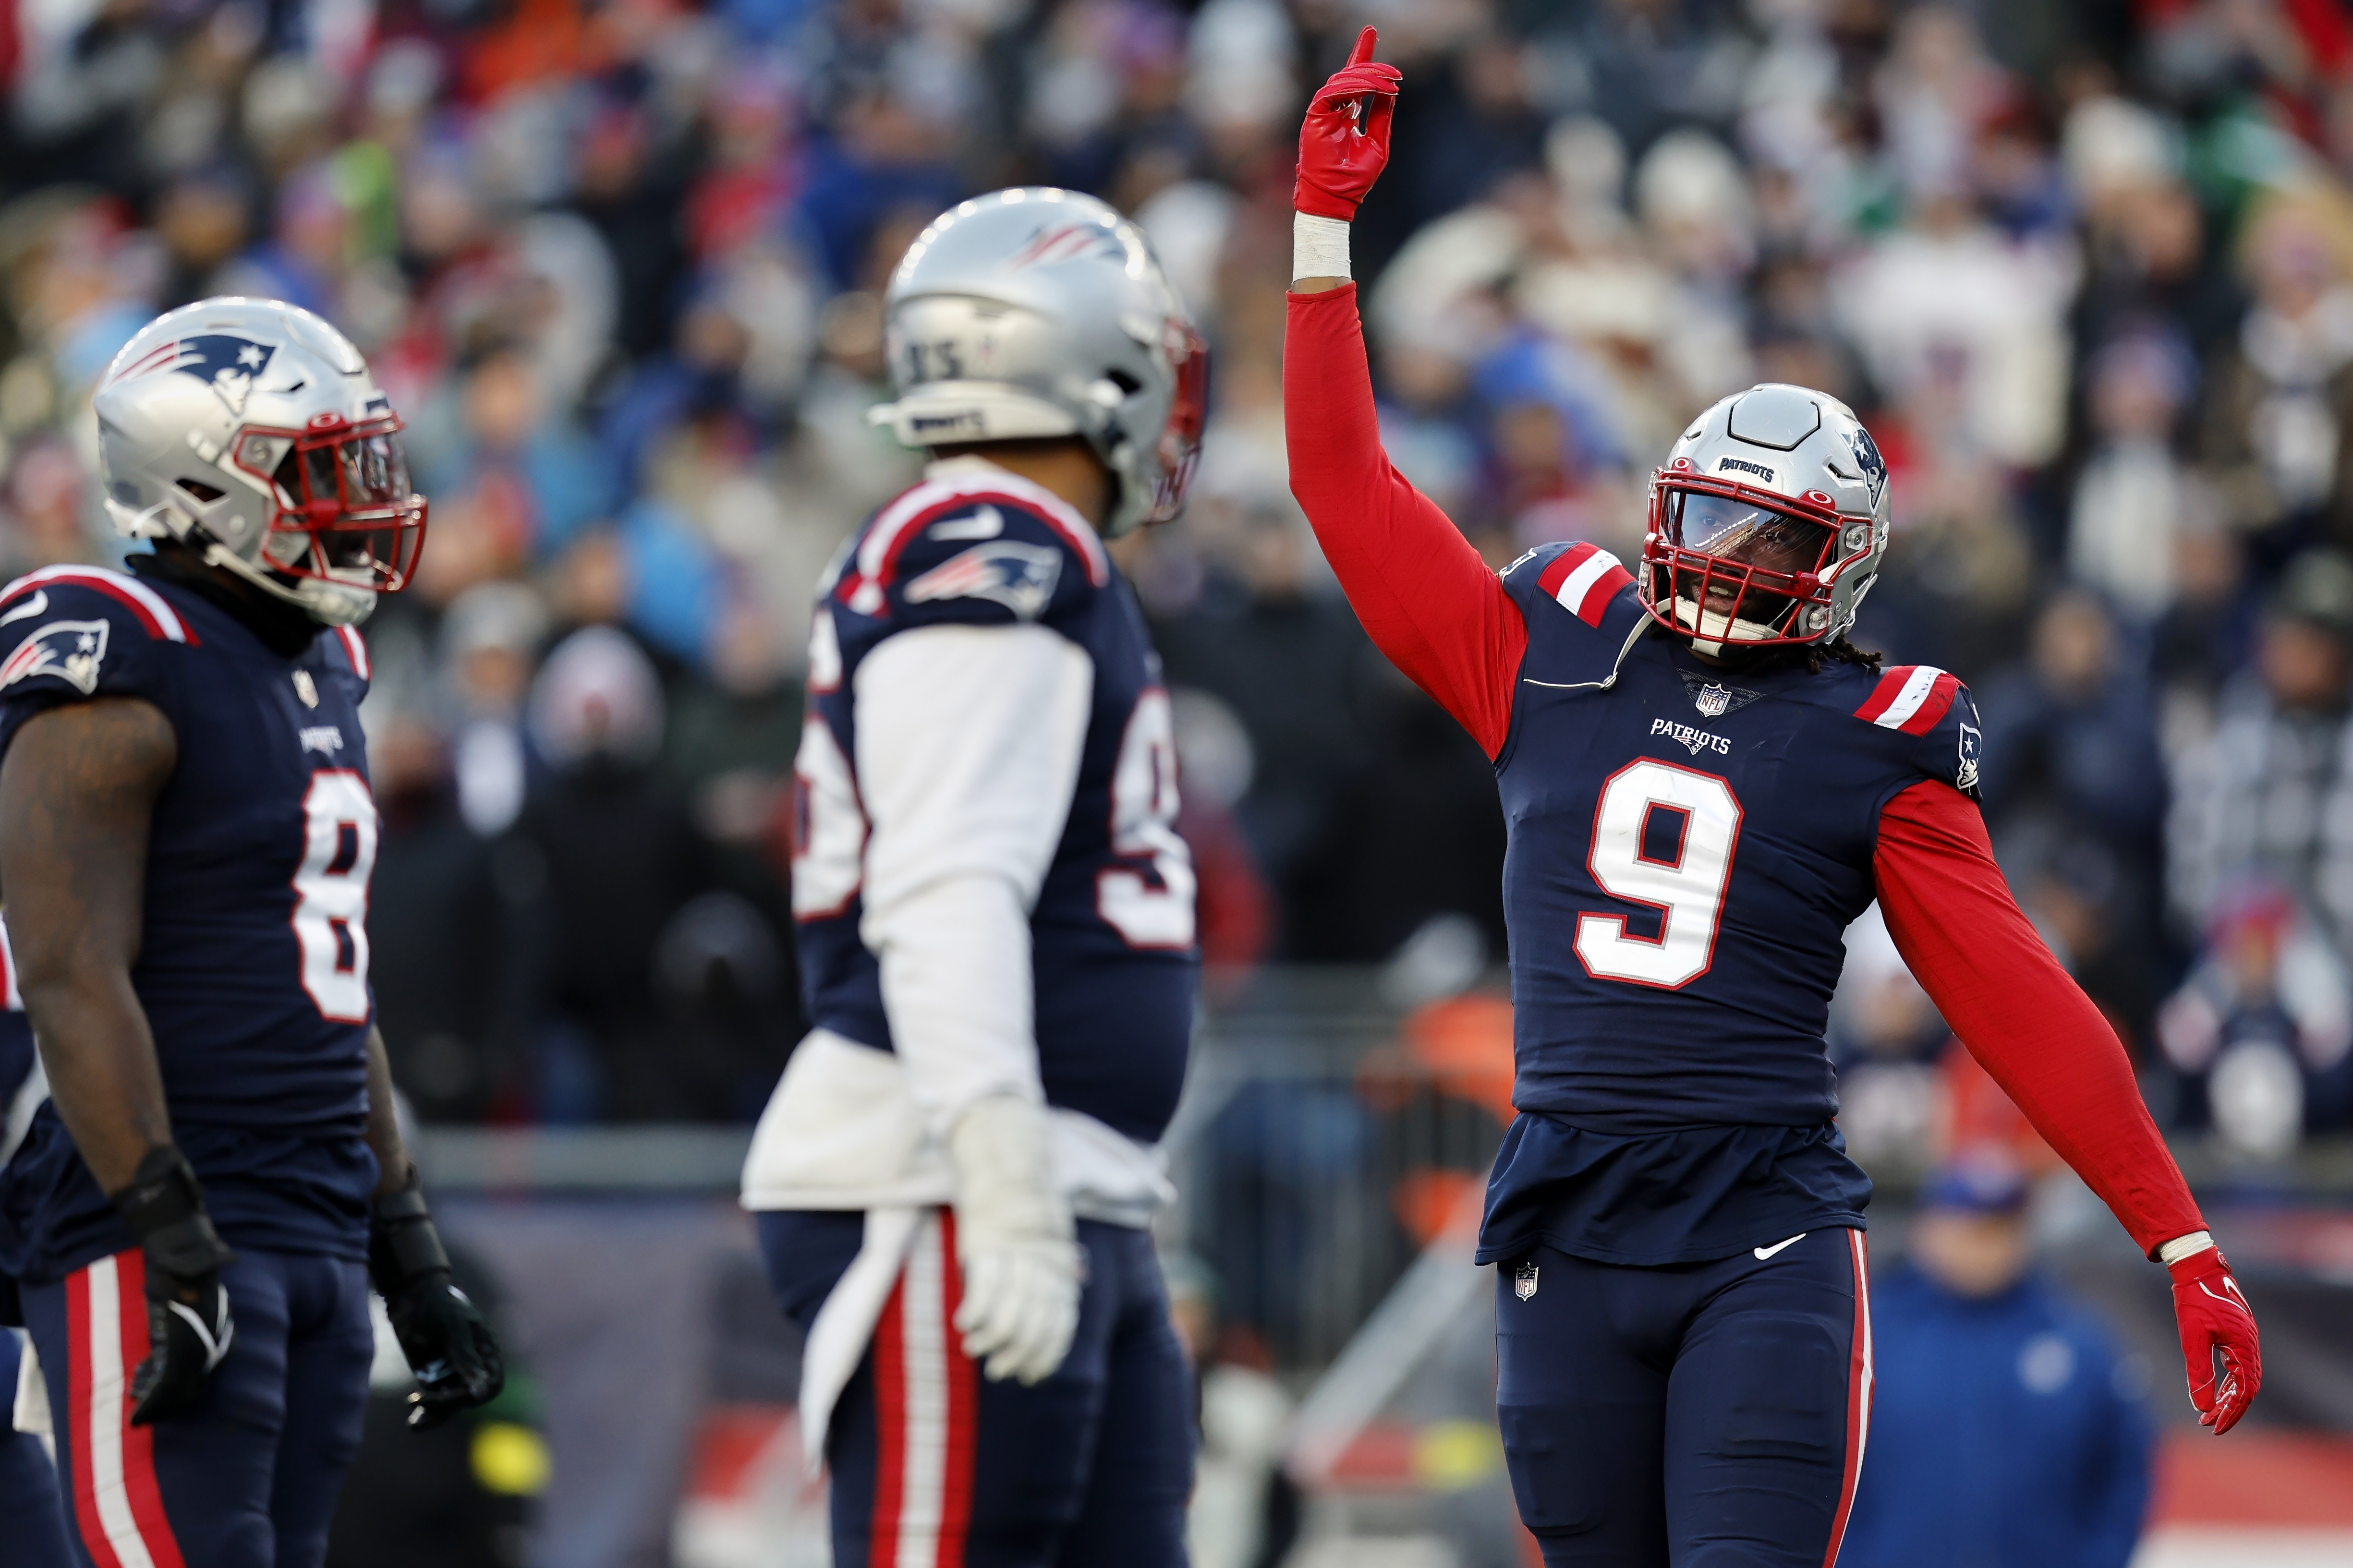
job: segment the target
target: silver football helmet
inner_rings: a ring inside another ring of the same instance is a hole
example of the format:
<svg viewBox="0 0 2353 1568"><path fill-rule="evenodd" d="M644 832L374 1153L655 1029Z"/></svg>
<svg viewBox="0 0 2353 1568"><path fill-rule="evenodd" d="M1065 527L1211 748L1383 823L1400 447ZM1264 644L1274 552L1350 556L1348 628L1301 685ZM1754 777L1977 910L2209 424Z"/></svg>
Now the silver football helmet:
<svg viewBox="0 0 2353 1568"><path fill-rule="evenodd" d="M371 614L377 595L406 585L421 548L427 506L411 485L397 417L353 344L313 313L276 300L223 296L175 309L149 323L114 357L95 395L109 514L127 537L174 538L199 550L207 564L226 568L330 626L356 624Z"/></svg>
<svg viewBox="0 0 2353 1568"><path fill-rule="evenodd" d="M1712 655L1728 642L1745 646L1823 642L1847 632L1875 577L1888 542L1889 502L1885 464L1869 433L1845 404L1819 391L1769 383L1724 398L1695 420L1652 476L1639 589L1650 615Z"/></svg>
<svg viewBox="0 0 2353 1568"><path fill-rule="evenodd" d="M871 412L909 446L929 447L1039 437L1082 436L1115 478L1117 493L1104 532L1113 535L1178 514L1196 458L1205 414L1208 351L1142 231L1103 201L1052 188L1017 188L967 200L936 218L910 247L886 293L888 361L896 401Z"/></svg>

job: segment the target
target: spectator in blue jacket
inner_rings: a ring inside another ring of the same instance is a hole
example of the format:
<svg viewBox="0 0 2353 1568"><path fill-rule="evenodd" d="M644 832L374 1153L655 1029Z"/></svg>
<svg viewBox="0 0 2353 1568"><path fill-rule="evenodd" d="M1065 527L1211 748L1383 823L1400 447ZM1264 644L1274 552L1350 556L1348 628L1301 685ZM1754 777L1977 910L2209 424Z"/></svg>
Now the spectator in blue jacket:
<svg viewBox="0 0 2353 1568"><path fill-rule="evenodd" d="M1957 1163L1936 1173L1910 1235L1911 1262L1873 1289L1876 1388L1864 1460L1841 1560L1842 1568L2126 1568L2140 1533L2149 1497L2153 1436L2136 1368L2122 1360L2095 1318L2032 1265L2025 1217L2026 1183L2013 1167L1989 1158Z"/></svg>

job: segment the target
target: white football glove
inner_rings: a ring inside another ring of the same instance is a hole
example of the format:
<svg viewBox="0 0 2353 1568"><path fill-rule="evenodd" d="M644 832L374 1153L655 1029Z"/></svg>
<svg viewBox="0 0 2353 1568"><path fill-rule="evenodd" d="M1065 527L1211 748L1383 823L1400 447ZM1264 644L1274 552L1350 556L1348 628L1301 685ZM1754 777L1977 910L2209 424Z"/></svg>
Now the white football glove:
<svg viewBox="0 0 2353 1568"><path fill-rule="evenodd" d="M949 1131L948 1151L956 1173L957 1253L964 1273L963 1301L954 1320L965 1354L981 1363L987 1378L1035 1384L1053 1373L1068 1353L1076 1327L1082 1268L1071 1208L1053 1183L1051 1128L1044 1107L1008 1096L990 1096L974 1103Z"/></svg>

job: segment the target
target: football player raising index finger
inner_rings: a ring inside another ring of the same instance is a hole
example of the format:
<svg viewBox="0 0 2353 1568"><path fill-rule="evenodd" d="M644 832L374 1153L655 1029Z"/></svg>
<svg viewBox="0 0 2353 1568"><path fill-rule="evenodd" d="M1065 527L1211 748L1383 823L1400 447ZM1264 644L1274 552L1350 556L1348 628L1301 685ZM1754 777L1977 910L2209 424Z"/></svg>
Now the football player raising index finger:
<svg viewBox="0 0 2353 1568"><path fill-rule="evenodd" d="M1302 134L1284 383L1292 483L1359 618L1388 657L1468 729L1493 761L1510 834L1504 884L1515 1010L1516 1118L1493 1172L1478 1258L1498 1265L1498 1408L1515 1498L1549 1564L1708 1563L1816 1568L1834 1559L1865 1445L1872 1373L1862 1213L1870 1184L1844 1154L1823 1031L1848 925L1876 899L1901 952L1953 1029L2149 1255L2170 1268L2191 1400L2218 1434L2242 1417L2262 1380L2254 1320L2141 1100L2119 1041L2020 914L1994 862L1976 803L1980 722L1968 689L1934 667L1885 668L1846 637L1888 545L1887 472L1869 433L1837 398L1791 384L1754 386L1696 415L1653 476L1643 554L1630 567L1590 543L1545 545L1496 574L1383 454L1348 263L1349 222L1385 163L1398 75L1371 61L1372 30L1312 102Z"/></svg>

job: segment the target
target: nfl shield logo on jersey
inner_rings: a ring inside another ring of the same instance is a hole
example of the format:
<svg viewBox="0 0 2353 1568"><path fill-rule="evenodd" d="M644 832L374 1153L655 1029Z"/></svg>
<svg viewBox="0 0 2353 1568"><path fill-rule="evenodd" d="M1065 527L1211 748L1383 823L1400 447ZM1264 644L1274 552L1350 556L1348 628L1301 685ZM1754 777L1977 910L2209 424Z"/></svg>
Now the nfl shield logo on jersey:
<svg viewBox="0 0 2353 1568"><path fill-rule="evenodd" d="M1723 715L1730 706L1732 694L1728 689L1719 684L1710 683L1700 688L1694 698L1696 709L1702 716L1712 718Z"/></svg>
<svg viewBox="0 0 2353 1568"><path fill-rule="evenodd" d="M1515 1271L1514 1288L1516 1297L1524 1301L1530 1299L1537 1292L1539 1270L1537 1265L1531 1261L1521 1263Z"/></svg>

